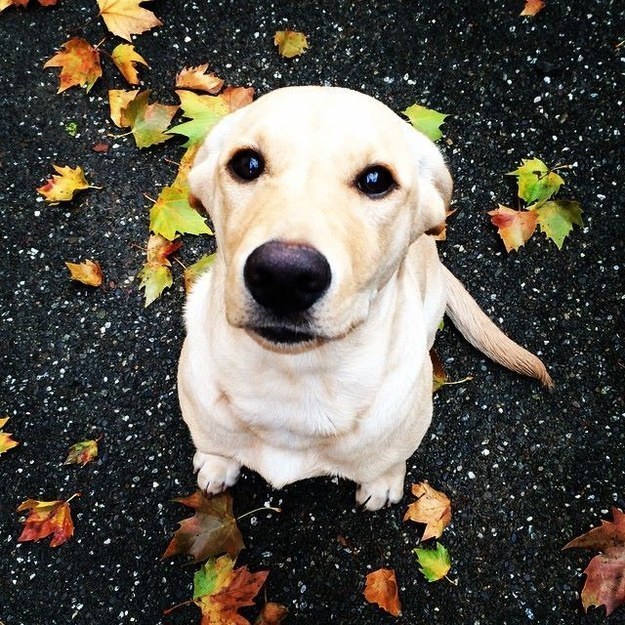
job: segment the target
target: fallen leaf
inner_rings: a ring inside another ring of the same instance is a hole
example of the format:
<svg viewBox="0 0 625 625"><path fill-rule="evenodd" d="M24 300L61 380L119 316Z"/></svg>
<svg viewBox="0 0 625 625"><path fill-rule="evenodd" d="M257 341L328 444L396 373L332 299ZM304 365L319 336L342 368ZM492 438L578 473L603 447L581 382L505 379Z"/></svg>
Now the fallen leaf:
<svg viewBox="0 0 625 625"><path fill-rule="evenodd" d="M442 362L433 347L432 347L429 352L432 363L433 375L433 387L432 392L434 393L438 391L443 386L447 383L448 379L447 375L443 367Z"/></svg>
<svg viewBox="0 0 625 625"><path fill-rule="evenodd" d="M138 73L135 64L142 64L149 68L148 64L142 56L137 53L133 45L122 43L115 47L111 54L111 58L129 84L134 85L139 85L139 80Z"/></svg>
<svg viewBox="0 0 625 625"><path fill-rule="evenodd" d="M522 16L534 16L542 10L545 6L545 0L526 0L524 8L520 14Z"/></svg>
<svg viewBox="0 0 625 625"><path fill-rule="evenodd" d="M185 136L188 140L183 147L189 147L202 142L210 130L223 118L235 110L251 102L254 90L250 88L226 88L222 93L216 96L196 94L190 91L180 90L176 91L180 99L183 116L191 119L191 121L184 122L173 127L167 132Z"/></svg>
<svg viewBox="0 0 625 625"><path fill-rule="evenodd" d="M398 594L398 590L395 572L393 569L379 569L367 575L365 584L364 595L365 599L370 603L374 603L384 610L395 616L401 615L401 605Z"/></svg>
<svg viewBox="0 0 625 625"><path fill-rule="evenodd" d="M534 209L537 214L537 220L542 232L549 238L554 241L558 249L562 249L565 238L569 235L574 225L583 226L582 216L583 211L579 203L574 201L564 200L558 200L556 201L548 201Z"/></svg>
<svg viewBox="0 0 625 625"><path fill-rule="evenodd" d="M31 541L37 541L52 534L51 547L58 547L73 536L74 529L69 502L79 494L75 494L67 500L43 501L29 499L25 501L17 508L18 512L30 510L26 519L23 531L18 539L19 542Z"/></svg>
<svg viewBox="0 0 625 625"><path fill-rule="evenodd" d="M169 287L173 284L173 280L171 272L169 268L171 264L167 257L181 247L182 242L178 241L170 241L159 235L150 235L147 247L147 259L138 275L141 280L139 288L145 290L145 301L144 306L147 307L160 296L164 289Z"/></svg>
<svg viewBox="0 0 625 625"><path fill-rule="evenodd" d="M194 592L193 599L202 612L202 618L201 625L221 624L226 625L249 625L249 621L239 614L238 610L242 607L254 605L254 599L267 578L268 571L261 571L254 573L250 573L246 566L234 569L234 560L225 554L217 559L210 558L194 576Z"/></svg>
<svg viewBox="0 0 625 625"><path fill-rule="evenodd" d="M560 188L565 181L556 173L548 168L540 159L535 158L533 159L522 159L522 165L514 171L508 173L507 175L512 175L517 177L518 187L518 197L522 199L529 204L536 202L543 202L552 197Z"/></svg>
<svg viewBox="0 0 625 625"><path fill-rule="evenodd" d="M280 625L288 614L288 609L283 605L273 602L268 602L263 607L260 614L254 622L254 625Z"/></svg>
<svg viewBox="0 0 625 625"><path fill-rule="evenodd" d="M6 417L0 419L0 455L15 447L20 443L12 438L12 434L1 430L5 426L9 419L10 418Z"/></svg>
<svg viewBox="0 0 625 625"><path fill-rule="evenodd" d="M125 114L125 110L130 102L135 99L140 92L139 90L109 90L108 94L110 115L113 122L118 128L126 128L130 126L130 122Z"/></svg>
<svg viewBox="0 0 625 625"><path fill-rule="evenodd" d="M152 0L97 0L101 15L109 31L130 42L132 34L140 34L157 26L162 25L162 22L150 11L140 6L143 2L147 2Z"/></svg>
<svg viewBox="0 0 625 625"><path fill-rule="evenodd" d="M98 262L87 259L81 263L64 262L71 273L71 279L82 283L89 286L98 287L103 283L103 274L100 266Z"/></svg>
<svg viewBox="0 0 625 625"><path fill-rule="evenodd" d="M1 12L10 6L21 7L25 7L29 4L29 0L0 0L0 12ZM57 0L38 0L39 4L44 7L56 5Z"/></svg>
<svg viewBox="0 0 625 625"><path fill-rule="evenodd" d="M227 553L234 559L244 547L243 539L232 510L232 497L227 493L222 493L209 499L202 491L198 490L190 496L173 500L195 510L194 516L183 520L162 557L166 558L177 554L190 555L196 563L202 561L209 557Z"/></svg>
<svg viewBox="0 0 625 625"><path fill-rule="evenodd" d="M148 104L151 91L147 90L136 95L121 111L121 119L127 121L138 148L144 148L170 140L170 135L165 133L173 117L178 109L178 105L165 105L158 103Z"/></svg>
<svg viewBox="0 0 625 625"><path fill-rule="evenodd" d="M100 52L83 38L74 37L62 45L62 49L53 56L44 64L43 68L60 67L60 84L57 93L60 93L73 86L85 86L87 93L102 75L102 71L100 63Z"/></svg>
<svg viewBox="0 0 625 625"><path fill-rule="evenodd" d="M291 58L303 54L308 47L308 42L305 34L300 32L288 30L277 31L274 36L274 45L278 46L278 51L280 55L286 58Z"/></svg>
<svg viewBox="0 0 625 625"><path fill-rule="evenodd" d="M77 191L92 188L100 188L89 184L86 179L83 171L81 167L72 168L68 166L58 166L53 163L53 167L58 175L53 175L47 180L45 184L36 189L44 198L47 203L53 204L71 200Z"/></svg>
<svg viewBox="0 0 625 625"><path fill-rule="evenodd" d="M569 542L563 549L576 548L593 549L602 553L593 557L584 572L586 579L581 595L583 607L587 611L590 606L598 607L602 605L606 606L606 616L610 615L614 610L625 602L625 514L617 508L612 508L613 521L602 521L601 526L591 530Z"/></svg>
<svg viewBox="0 0 625 625"><path fill-rule="evenodd" d="M451 210L447 209L445 212L445 221L440 232L432 234L433 238L438 241L445 241L447 238L447 219L454 214L457 210Z"/></svg>
<svg viewBox="0 0 625 625"><path fill-rule="evenodd" d="M216 257L215 253L202 256L200 259L191 265L185 268L184 273L185 292L188 294L191 290L193 285L201 275L207 271L213 264Z"/></svg>
<svg viewBox="0 0 625 625"><path fill-rule="evenodd" d="M98 445L97 440L86 440L74 444L70 447L67 459L65 460L64 464L79 464L84 467L88 463L94 461L98 454Z"/></svg>
<svg viewBox="0 0 625 625"><path fill-rule="evenodd" d="M439 543L437 543L434 549L417 548L413 550L417 557L420 567L419 569L429 582L437 581L446 576L451 566L450 556L447 549Z"/></svg>
<svg viewBox="0 0 625 625"><path fill-rule="evenodd" d="M409 505L404 517L404 521L409 520L426 525L422 539L423 541L433 538L437 538L441 536L445 528L451 522L451 503L448 497L443 493L431 487L427 481L412 485L412 494L418 499Z"/></svg>
<svg viewBox="0 0 625 625"><path fill-rule="evenodd" d="M403 114L407 116L412 126L433 141L436 141L443 136L440 127L448 115L425 107L418 104L414 104L404 110Z"/></svg>
<svg viewBox="0 0 625 625"><path fill-rule="evenodd" d="M184 68L176 75L176 80L175 87L181 89L188 89L206 92L215 95L223 88L224 81L213 73L207 74L208 67L208 63L199 66Z"/></svg>
<svg viewBox="0 0 625 625"><path fill-rule="evenodd" d="M528 241L534 233L537 224L538 214L535 210L524 210L518 211L499 204L499 208L488 212L491 217L491 222L498 228L498 232L505 246L507 252L516 251Z"/></svg>
<svg viewBox="0 0 625 625"><path fill-rule="evenodd" d="M102 141L97 141L99 142L94 143L92 147L92 150L97 153L107 153L110 148L110 144L106 142Z"/></svg>
<svg viewBox="0 0 625 625"><path fill-rule="evenodd" d="M156 201L150 210L150 230L155 234L160 234L171 241L180 234L213 234L203 217L189 204L189 193L181 186L170 186L162 189Z"/></svg>

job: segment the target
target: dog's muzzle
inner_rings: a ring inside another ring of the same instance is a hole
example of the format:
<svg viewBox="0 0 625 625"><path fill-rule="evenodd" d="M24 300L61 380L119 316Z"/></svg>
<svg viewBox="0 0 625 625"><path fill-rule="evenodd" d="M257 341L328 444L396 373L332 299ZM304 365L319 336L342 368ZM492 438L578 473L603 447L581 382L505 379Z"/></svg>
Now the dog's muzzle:
<svg viewBox="0 0 625 625"><path fill-rule="evenodd" d="M306 245L277 241L270 241L256 248L247 258L244 268L244 279L246 287L254 300L261 306L264 312L262 320L251 329L267 340L278 343L293 343L312 340L316 336L307 330L306 313L323 295L329 287L332 279L330 266L324 255L314 248Z"/></svg>

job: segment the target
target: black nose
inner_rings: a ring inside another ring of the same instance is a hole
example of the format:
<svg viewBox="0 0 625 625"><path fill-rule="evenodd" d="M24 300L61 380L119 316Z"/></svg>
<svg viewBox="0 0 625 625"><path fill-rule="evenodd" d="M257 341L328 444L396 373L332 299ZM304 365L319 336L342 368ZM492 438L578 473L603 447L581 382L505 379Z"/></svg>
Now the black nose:
<svg viewBox="0 0 625 625"><path fill-rule="evenodd" d="M320 298L330 285L331 279L331 270L327 259L317 250L309 246L278 241L270 241L258 247L249 255L244 268L244 279L249 292L258 303L278 314L301 312L309 308Z"/></svg>

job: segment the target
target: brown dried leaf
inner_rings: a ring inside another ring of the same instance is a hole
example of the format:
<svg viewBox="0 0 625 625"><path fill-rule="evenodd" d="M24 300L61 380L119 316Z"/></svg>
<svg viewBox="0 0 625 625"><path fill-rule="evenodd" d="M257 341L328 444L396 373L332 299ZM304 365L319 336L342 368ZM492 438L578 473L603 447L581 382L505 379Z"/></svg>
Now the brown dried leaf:
<svg viewBox="0 0 625 625"><path fill-rule="evenodd" d="M394 616L401 616L401 605L398 594L398 588L395 573L393 569L380 569L367 575L364 592L365 599L370 603L376 603L381 608Z"/></svg>
<svg viewBox="0 0 625 625"><path fill-rule="evenodd" d="M448 497L443 493L431 487L427 481L412 485L412 494L419 499L409 505L404 517L404 521L409 520L426 525L422 539L423 541L433 538L438 538L451 520L451 503Z"/></svg>

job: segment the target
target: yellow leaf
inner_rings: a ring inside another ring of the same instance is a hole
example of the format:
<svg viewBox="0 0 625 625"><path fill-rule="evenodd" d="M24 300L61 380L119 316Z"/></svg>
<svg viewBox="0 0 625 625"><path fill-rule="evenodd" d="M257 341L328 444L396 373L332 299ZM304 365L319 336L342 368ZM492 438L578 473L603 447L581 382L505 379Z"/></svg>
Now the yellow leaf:
<svg viewBox="0 0 625 625"><path fill-rule="evenodd" d="M280 55L287 58L292 58L302 54L309 47L306 36L303 33L295 31L286 30L284 31L277 31L274 36L274 43L278 48Z"/></svg>
<svg viewBox="0 0 625 625"><path fill-rule="evenodd" d="M85 86L87 93L102 74L99 51L82 38L74 37L62 45L62 50L58 52L44 64L43 68L56 67L61 67L59 88L57 94L73 86Z"/></svg>
<svg viewBox="0 0 625 625"><path fill-rule="evenodd" d="M154 27L162 25L162 22L150 11L138 5L151 0L97 0L100 9L100 13L109 31L128 41L131 41L131 35L142 33Z"/></svg>
<svg viewBox="0 0 625 625"><path fill-rule="evenodd" d="M65 262L73 280L78 281L86 285L97 287L101 285L103 281L103 274L100 266L98 262L87 259L81 263L77 263Z"/></svg>
<svg viewBox="0 0 625 625"><path fill-rule="evenodd" d="M160 296L163 290L169 287L173 284L173 280L171 272L169 268L171 264L167 258L183 244L179 241L170 241L159 235L150 235L147 247L147 260L137 277L141 278L140 288L145 289L145 302L144 306L147 307Z"/></svg>
<svg viewBox="0 0 625 625"><path fill-rule="evenodd" d="M507 252L516 251L528 241L534 233L537 225L538 214L532 210L517 211L500 204L498 209L488 212L491 218L491 222L498 228L498 232L505 246Z"/></svg>
<svg viewBox="0 0 625 625"><path fill-rule="evenodd" d="M125 110L130 102L138 95L139 90L109 90L108 94L109 100L110 117L116 126L122 128L126 128L130 126L130 123L125 114Z"/></svg>
<svg viewBox="0 0 625 625"><path fill-rule="evenodd" d="M111 56L113 61L129 84L136 85L140 84L137 70L135 64L139 63L149 67L148 64L142 56L137 53L133 45L127 44L120 44L112 51Z"/></svg>
<svg viewBox="0 0 625 625"><path fill-rule="evenodd" d="M415 522L425 524L426 526L422 539L423 541L433 538L438 538L451 520L451 503L448 497L443 493L431 487L427 481L412 485L412 494L419 499L409 505L404 517L404 521L411 520Z"/></svg>
<svg viewBox="0 0 625 625"><path fill-rule="evenodd" d="M12 435L13 434L1 431L0 432L0 454L4 453L19 444L18 442L12 439ZM8 416L4 418L0 419L0 430L5 426L9 419Z"/></svg>
<svg viewBox="0 0 625 625"><path fill-rule="evenodd" d="M213 73L209 74L204 73L208 70L208 63L193 67L184 68L177 74L175 88L188 89L207 92L213 95L218 94L225 82Z"/></svg>
<svg viewBox="0 0 625 625"><path fill-rule="evenodd" d="M53 175L47 180L45 184L36 189L44 198L46 202L53 204L58 202L71 200L76 191L91 188L97 188L89 184L85 178L84 173L81 167L72 168L68 166L62 167L53 164L53 167L59 175Z"/></svg>

